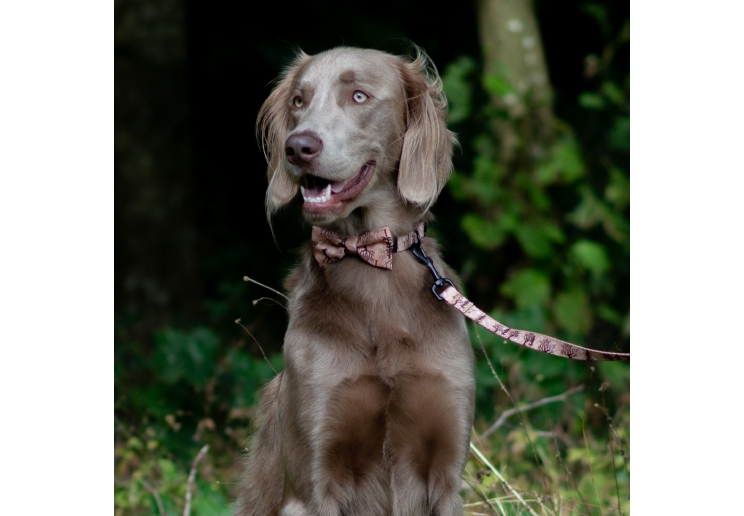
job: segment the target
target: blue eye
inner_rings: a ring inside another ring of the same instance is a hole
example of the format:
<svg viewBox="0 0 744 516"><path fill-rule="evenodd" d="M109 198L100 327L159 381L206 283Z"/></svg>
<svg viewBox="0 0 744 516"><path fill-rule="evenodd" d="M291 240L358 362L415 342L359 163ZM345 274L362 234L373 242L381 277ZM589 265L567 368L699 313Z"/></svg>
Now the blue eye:
<svg viewBox="0 0 744 516"><path fill-rule="evenodd" d="M361 91L355 91L353 95L353 100L357 103L361 103L365 101L369 98L367 94L366 94Z"/></svg>

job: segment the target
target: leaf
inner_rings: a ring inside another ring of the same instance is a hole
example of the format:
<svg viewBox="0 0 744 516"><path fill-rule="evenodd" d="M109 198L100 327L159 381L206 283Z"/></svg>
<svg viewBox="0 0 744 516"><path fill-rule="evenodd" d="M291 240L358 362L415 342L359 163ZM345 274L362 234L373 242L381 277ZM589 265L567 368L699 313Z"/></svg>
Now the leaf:
<svg viewBox="0 0 744 516"><path fill-rule="evenodd" d="M585 239L579 241L572 245L570 251L575 260L584 268L596 274L600 274L606 272L610 266L610 261L605 249L601 244Z"/></svg>
<svg viewBox="0 0 744 516"><path fill-rule="evenodd" d="M580 10L592 17L601 26L605 26L608 22L609 17L608 8L604 5L597 3L585 3L580 6Z"/></svg>
<svg viewBox="0 0 744 516"><path fill-rule="evenodd" d="M527 254L533 257L544 257L550 255L552 248L550 241L537 227L525 224L520 226L516 230L515 235L518 241Z"/></svg>
<svg viewBox="0 0 744 516"><path fill-rule="evenodd" d="M543 223L524 223L518 226L515 231L515 235L520 244L529 255L537 258L549 256L553 250L552 242L559 242L563 240L564 236L559 227L554 224L542 222Z"/></svg>
<svg viewBox="0 0 744 516"><path fill-rule="evenodd" d="M584 174L585 166L578 144L573 138L564 138L562 141L555 145L553 149L554 159L561 173L561 177L565 182L569 183L579 178Z"/></svg>
<svg viewBox="0 0 744 516"><path fill-rule="evenodd" d="M470 56L463 56L448 65L442 77L442 81L446 96L450 107L448 115L448 122L454 124L466 119L470 116L472 100L472 88L468 81L468 78L476 68L475 62Z"/></svg>
<svg viewBox="0 0 744 516"><path fill-rule="evenodd" d="M554 311L556 319L560 326L570 333L582 335L587 333L591 325L591 316L588 299L586 295L582 290L575 289L570 291L561 293L556 297L554 304Z"/></svg>
<svg viewBox="0 0 744 516"><path fill-rule="evenodd" d="M570 183L582 177L585 172L585 166L578 143L573 137L569 136L563 138L557 143L552 146L547 159L537 166L534 176L537 183L541 185L546 185L561 181L566 183Z"/></svg>
<svg viewBox="0 0 744 516"><path fill-rule="evenodd" d="M622 317L616 310L611 307L607 305L600 305L597 310L598 316L605 320L618 326L622 325Z"/></svg>
<svg viewBox="0 0 744 516"><path fill-rule="evenodd" d="M623 91L615 82L607 81L602 84L601 91L605 98L611 101L613 104L620 105L624 104L625 100L625 96Z"/></svg>
<svg viewBox="0 0 744 516"><path fill-rule="evenodd" d="M461 173L455 170L452 175L447 185L453 197L458 200L465 200L469 197L466 189L468 185L468 179Z"/></svg>
<svg viewBox="0 0 744 516"><path fill-rule="evenodd" d="M496 163L494 159L487 155L479 155L474 159L473 166L473 176L468 189L475 197L485 205L491 205L502 197L502 190L499 183L503 176L503 172L500 166Z"/></svg>
<svg viewBox="0 0 744 516"><path fill-rule="evenodd" d="M630 386L630 368L627 362L609 362L598 362L598 368L601 375L605 379L610 383L610 387L622 392L628 390Z"/></svg>
<svg viewBox="0 0 744 516"><path fill-rule="evenodd" d="M473 213L469 213L462 217L461 226L475 244L485 249L494 249L503 243L506 237L506 232L495 222L487 221L479 215Z"/></svg>
<svg viewBox="0 0 744 516"><path fill-rule="evenodd" d="M578 102L580 106L586 109L595 110L599 110L604 108L605 104L605 100L601 95L594 93L588 92L584 92L579 95Z"/></svg>
<svg viewBox="0 0 744 516"><path fill-rule="evenodd" d="M605 190L605 199L613 204L618 209L623 209L629 205L630 199L630 180L619 168L613 167L610 171L609 183Z"/></svg>
<svg viewBox="0 0 744 516"><path fill-rule="evenodd" d="M202 387L206 385L206 381L213 373L215 362L215 356L219 343L219 337L211 330L202 327L198 327L185 332L171 328L166 328L155 335L156 345L154 360L155 367L162 381L167 384L172 384L186 377L193 385Z"/></svg>
<svg viewBox="0 0 744 516"><path fill-rule="evenodd" d="M589 187L582 187L580 191L581 199L580 203L575 209L567 218L574 224L583 229L588 229L599 223L601 223L606 233L615 241L622 243L627 241L629 234L629 227L627 219L622 216L608 207L598 198L594 194Z"/></svg>
<svg viewBox="0 0 744 516"><path fill-rule="evenodd" d="M630 150L630 116L618 116L615 120L612 128L608 137L608 139L610 146L617 150L629 152Z"/></svg>
<svg viewBox="0 0 744 516"><path fill-rule="evenodd" d="M485 90L492 95L499 96L503 96L514 93L514 89L510 82L505 77L505 75L488 74L484 76L483 83Z"/></svg>
<svg viewBox="0 0 744 516"><path fill-rule="evenodd" d="M525 308L534 304L542 304L546 303L550 295L550 285L549 278L541 271L534 269L524 269L514 274L501 286L500 291L502 294L513 299L519 308Z"/></svg>

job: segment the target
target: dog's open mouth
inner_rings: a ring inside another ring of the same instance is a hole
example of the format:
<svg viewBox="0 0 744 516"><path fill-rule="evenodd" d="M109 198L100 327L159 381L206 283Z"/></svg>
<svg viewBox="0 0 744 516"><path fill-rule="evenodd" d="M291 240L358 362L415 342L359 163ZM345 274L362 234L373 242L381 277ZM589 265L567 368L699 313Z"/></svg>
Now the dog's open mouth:
<svg viewBox="0 0 744 516"><path fill-rule="evenodd" d="M302 207L308 211L318 213L332 211L336 208L340 208L344 202L348 202L356 198L366 186L371 178L375 167L375 161L371 161L364 164L357 175L349 179L338 181L333 181L309 174L304 174L300 180L300 187L304 202Z"/></svg>

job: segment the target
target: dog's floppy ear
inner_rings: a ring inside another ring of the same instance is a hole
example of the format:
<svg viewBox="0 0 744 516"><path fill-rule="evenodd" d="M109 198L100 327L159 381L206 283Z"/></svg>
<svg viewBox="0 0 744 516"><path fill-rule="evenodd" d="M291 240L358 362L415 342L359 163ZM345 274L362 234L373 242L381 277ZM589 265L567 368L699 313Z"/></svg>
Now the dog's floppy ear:
<svg viewBox="0 0 744 516"><path fill-rule="evenodd" d="M452 146L457 142L454 134L446 128L447 102L443 90L442 82L434 66L423 52L417 48L417 58L411 62L401 61L400 65L402 82L404 87L407 105L406 126L399 168L398 187L401 196L411 203L428 208L434 202L450 176L452 167Z"/></svg>
<svg viewBox="0 0 744 516"><path fill-rule="evenodd" d="M299 74L310 59L308 55L300 51L294 61L284 72L280 78L278 83L260 109L258 115L256 125L256 135L268 164L267 172L269 183L266 195L266 208L268 218L274 212L291 201L297 193L299 187L291 181L284 167L284 152L285 142L290 130L290 122L289 109L293 84Z"/></svg>

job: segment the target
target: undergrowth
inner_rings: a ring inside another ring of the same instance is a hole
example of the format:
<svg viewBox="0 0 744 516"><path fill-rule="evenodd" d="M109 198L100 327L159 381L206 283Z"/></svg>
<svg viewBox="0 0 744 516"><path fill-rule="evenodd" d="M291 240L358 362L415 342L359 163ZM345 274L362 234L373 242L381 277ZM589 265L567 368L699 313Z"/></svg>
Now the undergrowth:
<svg viewBox="0 0 744 516"><path fill-rule="evenodd" d="M462 490L466 514L516 515L521 514L560 515L629 514L630 457L629 370L628 363L572 363L567 373L564 367L551 367L552 361L566 361L509 344L479 328L471 329L477 361L477 397L476 418L471 439L471 450L462 479ZM250 439L253 404L231 407L222 418L204 417L196 422L184 411L146 417L139 432L135 426L127 427L118 418L115 422L115 515L184 515L190 469L194 470L190 515L231 515L232 487L240 475L242 454ZM281 366L281 357L277 355L270 361L249 359L254 370L261 371L265 382L273 375L273 369ZM206 442L211 450L193 467L194 457ZM216 374L205 383L216 385Z"/></svg>

